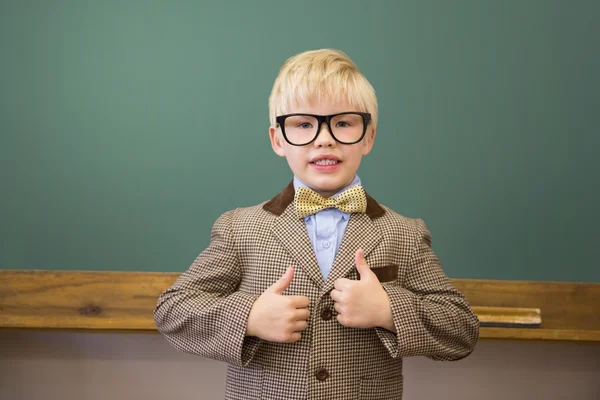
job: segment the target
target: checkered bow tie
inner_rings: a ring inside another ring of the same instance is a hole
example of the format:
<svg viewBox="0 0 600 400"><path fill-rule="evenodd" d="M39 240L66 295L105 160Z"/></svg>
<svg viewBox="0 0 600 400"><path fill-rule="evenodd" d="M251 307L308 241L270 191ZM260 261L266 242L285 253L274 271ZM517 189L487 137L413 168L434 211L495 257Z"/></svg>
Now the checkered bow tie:
<svg viewBox="0 0 600 400"><path fill-rule="evenodd" d="M320 195L311 189L307 188L298 188L295 193L295 198L294 198L297 217L302 218L314 214L326 208L336 208L343 212L352 213L359 212L363 214L366 210L367 201L365 192L361 185L356 185L344 191L334 198L326 198Z"/></svg>

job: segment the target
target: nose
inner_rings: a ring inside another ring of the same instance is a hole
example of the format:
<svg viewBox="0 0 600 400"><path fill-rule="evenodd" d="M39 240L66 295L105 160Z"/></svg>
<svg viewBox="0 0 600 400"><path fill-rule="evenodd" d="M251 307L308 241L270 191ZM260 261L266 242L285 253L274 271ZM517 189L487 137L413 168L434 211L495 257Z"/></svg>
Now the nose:
<svg viewBox="0 0 600 400"><path fill-rule="evenodd" d="M330 147L334 146L336 142L331 133L328 127L327 123L323 122L320 126L318 135L314 142L313 142L316 147Z"/></svg>

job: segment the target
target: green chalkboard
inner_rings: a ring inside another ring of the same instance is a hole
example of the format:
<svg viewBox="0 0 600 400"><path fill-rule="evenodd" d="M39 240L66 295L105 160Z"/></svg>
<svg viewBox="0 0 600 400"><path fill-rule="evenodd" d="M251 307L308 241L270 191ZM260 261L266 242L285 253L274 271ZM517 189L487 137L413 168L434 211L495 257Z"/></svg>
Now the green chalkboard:
<svg viewBox="0 0 600 400"><path fill-rule="evenodd" d="M293 178L285 161L272 152L268 139L268 96L280 65L291 55L313 48L338 48L349 54L376 88L380 105L380 122L373 152L364 159L359 174L370 195L404 215L423 218L433 234L433 245L449 277L600 282L598 251L600 240L600 165L597 156L600 146L600 2L535 0L513 1L364 1L332 0L274 1L32 0L0 2L0 267L4 269L50 269L183 271L208 244L211 225L224 210L257 204L274 196Z"/></svg>

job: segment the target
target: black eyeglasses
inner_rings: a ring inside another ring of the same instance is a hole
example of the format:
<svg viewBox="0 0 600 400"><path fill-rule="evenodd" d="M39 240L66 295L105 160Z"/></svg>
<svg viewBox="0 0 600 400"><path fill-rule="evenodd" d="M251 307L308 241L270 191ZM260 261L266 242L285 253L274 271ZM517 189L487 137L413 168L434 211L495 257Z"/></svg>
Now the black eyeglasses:
<svg viewBox="0 0 600 400"><path fill-rule="evenodd" d="M344 112L339 114L325 115L303 114L299 113L277 116L276 121L282 131L284 138L290 145L299 146L307 145L313 142L318 137L321 125L326 123L330 133L335 140L342 144L354 144L359 142L364 138L367 126L371 119L371 113L353 112Z"/></svg>

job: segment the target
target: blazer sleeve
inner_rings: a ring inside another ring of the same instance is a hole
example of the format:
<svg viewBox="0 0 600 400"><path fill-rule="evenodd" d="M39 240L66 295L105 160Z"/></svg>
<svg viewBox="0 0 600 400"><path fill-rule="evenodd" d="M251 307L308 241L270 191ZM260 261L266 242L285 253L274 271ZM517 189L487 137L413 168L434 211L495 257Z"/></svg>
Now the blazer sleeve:
<svg viewBox="0 0 600 400"><path fill-rule="evenodd" d="M430 234L422 220L417 220L417 236L408 266L403 277L399 277L398 281L382 284L390 300L394 324L397 334L380 327L375 328L380 338L392 357L425 356L435 360L458 360L465 357L471 353L479 337L479 322L463 295L455 288L442 270L439 260L432 251Z"/></svg>
<svg viewBox="0 0 600 400"><path fill-rule="evenodd" d="M260 339L245 336L247 320L252 306L257 297L251 294L238 291L242 275L242 269L236 253L232 226L235 210L226 213L219 217L212 228L210 245L196 259L187 271L182 274L171 287L161 294L154 310L154 320L158 329L174 347L182 351L244 367L250 362L260 344Z"/></svg>

